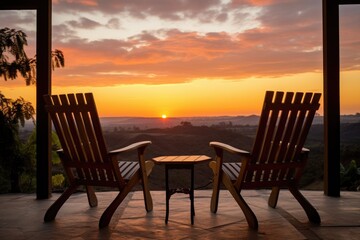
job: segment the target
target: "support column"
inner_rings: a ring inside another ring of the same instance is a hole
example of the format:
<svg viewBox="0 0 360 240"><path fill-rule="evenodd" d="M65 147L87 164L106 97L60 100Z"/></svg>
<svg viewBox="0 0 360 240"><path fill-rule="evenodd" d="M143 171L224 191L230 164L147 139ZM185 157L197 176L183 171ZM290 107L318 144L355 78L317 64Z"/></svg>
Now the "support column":
<svg viewBox="0 0 360 240"><path fill-rule="evenodd" d="M340 91L339 87L340 75L339 52L339 6L337 0L323 0L323 67L324 71L323 73L324 81L323 85L324 95L324 147L324 193L329 196L340 197Z"/></svg>
<svg viewBox="0 0 360 240"><path fill-rule="evenodd" d="M36 88L36 142L37 145L36 152L37 163L36 161L37 173L37 187L36 189L37 199L48 199L51 195L51 126L50 119L44 107L43 95L51 93L51 53L52 45L51 47L52 21L52 4L51 0L40 0L37 9L37 26L36 53L37 57Z"/></svg>

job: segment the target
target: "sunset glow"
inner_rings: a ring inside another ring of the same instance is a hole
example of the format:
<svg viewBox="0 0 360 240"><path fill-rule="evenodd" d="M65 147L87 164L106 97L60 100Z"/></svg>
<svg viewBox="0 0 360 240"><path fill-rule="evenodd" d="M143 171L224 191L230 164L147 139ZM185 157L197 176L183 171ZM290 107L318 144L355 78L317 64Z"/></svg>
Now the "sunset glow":
<svg viewBox="0 0 360 240"><path fill-rule="evenodd" d="M265 90L323 92L322 17L321 1L305 0L268 0L264 1L246 0L242 1L228 0L202 1L164 0L154 1L150 0L124 1L120 4L112 0L85 0L83 1L53 1L53 29L52 48L62 50L65 57L65 68L54 70L52 80L52 90L53 94L84 92L93 92L100 116L108 117L127 116L167 118L186 116L228 116L260 114ZM340 57L341 67L340 98L342 114L354 114L360 111L360 24L360 6L340 6ZM3 11L0 15L1 28L7 27L25 31L28 36L27 54L31 57L35 55L36 11ZM0 78L0 90L7 98L16 98L20 96L36 105L36 86L26 87L24 81L20 78L6 81ZM322 106L318 113L322 114Z"/></svg>

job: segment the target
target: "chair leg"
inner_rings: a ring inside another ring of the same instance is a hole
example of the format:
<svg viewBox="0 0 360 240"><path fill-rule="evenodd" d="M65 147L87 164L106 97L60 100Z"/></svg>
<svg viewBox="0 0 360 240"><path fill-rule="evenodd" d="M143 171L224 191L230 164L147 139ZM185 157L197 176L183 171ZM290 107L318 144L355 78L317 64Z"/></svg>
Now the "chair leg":
<svg viewBox="0 0 360 240"><path fill-rule="evenodd" d="M210 207L211 212L216 213L218 208L219 197L220 185L220 175L217 170L217 165L215 161L211 161L209 164L209 165L213 172L213 188Z"/></svg>
<svg viewBox="0 0 360 240"><path fill-rule="evenodd" d="M114 213L118 207L125 198L127 196L128 192L125 191L125 189L121 191L111 203L106 209L102 215L99 222L99 228L103 228L109 225L111 219Z"/></svg>
<svg viewBox="0 0 360 240"><path fill-rule="evenodd" d="M70 185L63 193L49 208L46 212L44 218L44 222L48 222L54 220L59 210L65 202L76 190L78 186L79 185L74 184L72 185Z"/></svg>
<svg viewBox="0 0 360 240"><path fill-rule="evenodd" d="M91 207L96 207L98 204L97 198L95 193L94 188L93 186L86 186L86 190L89 204Z"/></svg>
<svg viewBox="0 0 360 240"><path fill-rule="evenodd" d="M257 230L258 228L258 221L256 216L249 206L245 201L241 195L239 191L238 191L234 188L232 183L230 179L227 175L223 174L222 177L222 181L226 187L232 195L242 210L244 214L248 224L250 228Z"/></svg>
<svg viewBox="0 0 360 240"><path fill-rule="evenodd" d="M143 173L141 176L142 176L142 186L144 198L145 208L147 212L149 212L153 210L153 203L152 198L150 192L148 180L148 174L149 176L154 165L154 163L150 161L148 161L145 163L146 169L146 177Z"/></svg>
<svg viewBox="0 0 360 240"><path fill-rule="evenodd" d="M103 228L109 225L111 219L114 213L118 207L122 202L131 190L140 180L140 175L139 171L137 171L130 180L120 192L116 197L110 204L106 209L102 215L99 222L99 228Z"/></svg>
<svg viewBox="0 0 360 240"><path fill-rule="evenodd" d="M268 201L268 205L273 208L277 208L276 207L278 200L280 189L279 187L273 187L269 198Z"/></svg>
<svg viewBox="0 0 360 240"><path fill-rule="evenodd" d="M311 204L301 193L296 187L289 187L289 189L292 194L297 200L300 204L306 213L310 222L317 224L321 224L321 220L320 216L317 211Z"/></svg>

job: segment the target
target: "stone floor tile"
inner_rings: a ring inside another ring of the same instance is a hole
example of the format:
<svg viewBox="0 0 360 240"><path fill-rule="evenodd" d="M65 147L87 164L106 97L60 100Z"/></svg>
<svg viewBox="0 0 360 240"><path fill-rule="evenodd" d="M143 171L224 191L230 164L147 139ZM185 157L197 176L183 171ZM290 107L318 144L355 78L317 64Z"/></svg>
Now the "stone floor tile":
<svg viewBox="0 0 360 240"><path fill-rule="evenodd" d="M144 207L142 192L132 192L119 207L115 213L108 228L98 229L98 222L101 215L105 209L116 196L118 192L98 192L99 205L93 209L88 206L86 194L76 192L60 210L54 222L43 223L43 216L49 206L58 198L60 194L53 194L52 199L36 200L34 194L6 194L0 195L0 239L18 240L27 239L33 240L52 239L168 239L174 240L179 239L336 239L357 239L360 234L360 192L342 192L340 198L327 197L320 191L304 191L303 193L318 210L322 219L321 226L309 224L306 215L301 207L288 191L281 191L277 208L273 209L267 206L267 200L270 192L266 190L260 190L242 191L242 195L252 208L259 221L259 229L256 231L249 228L242 212L228 191L222 190L220 194L219 208L216 214L210 212L211 190L197 190L195 194L195 212L194 225L191 225L190 216L190 201L187 195L181 194L174 194L170 200L170 208L169 223L165 225L165 191L151 191L155 208L151 212L147 213Z"/></svg>

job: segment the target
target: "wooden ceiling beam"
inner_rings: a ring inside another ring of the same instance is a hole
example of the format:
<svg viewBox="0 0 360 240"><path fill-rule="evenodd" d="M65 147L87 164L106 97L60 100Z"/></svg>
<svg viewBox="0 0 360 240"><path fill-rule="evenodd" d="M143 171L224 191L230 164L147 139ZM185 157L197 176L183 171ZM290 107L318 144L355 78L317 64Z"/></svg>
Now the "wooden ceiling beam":
<svg viewBox="0 0 360 240"><path fill-rule="evenodd" d="M338 4L340 5L355 4L360 4L360 0L338 0Z"/></svg>
<svg viewBox="0 0 360 240"><path fill-rule="evenodd" d="M39 3L41 1L37 0L12 0L10 1L2 1L0 5L0 10L34 10L38 9Z"/></svg>

